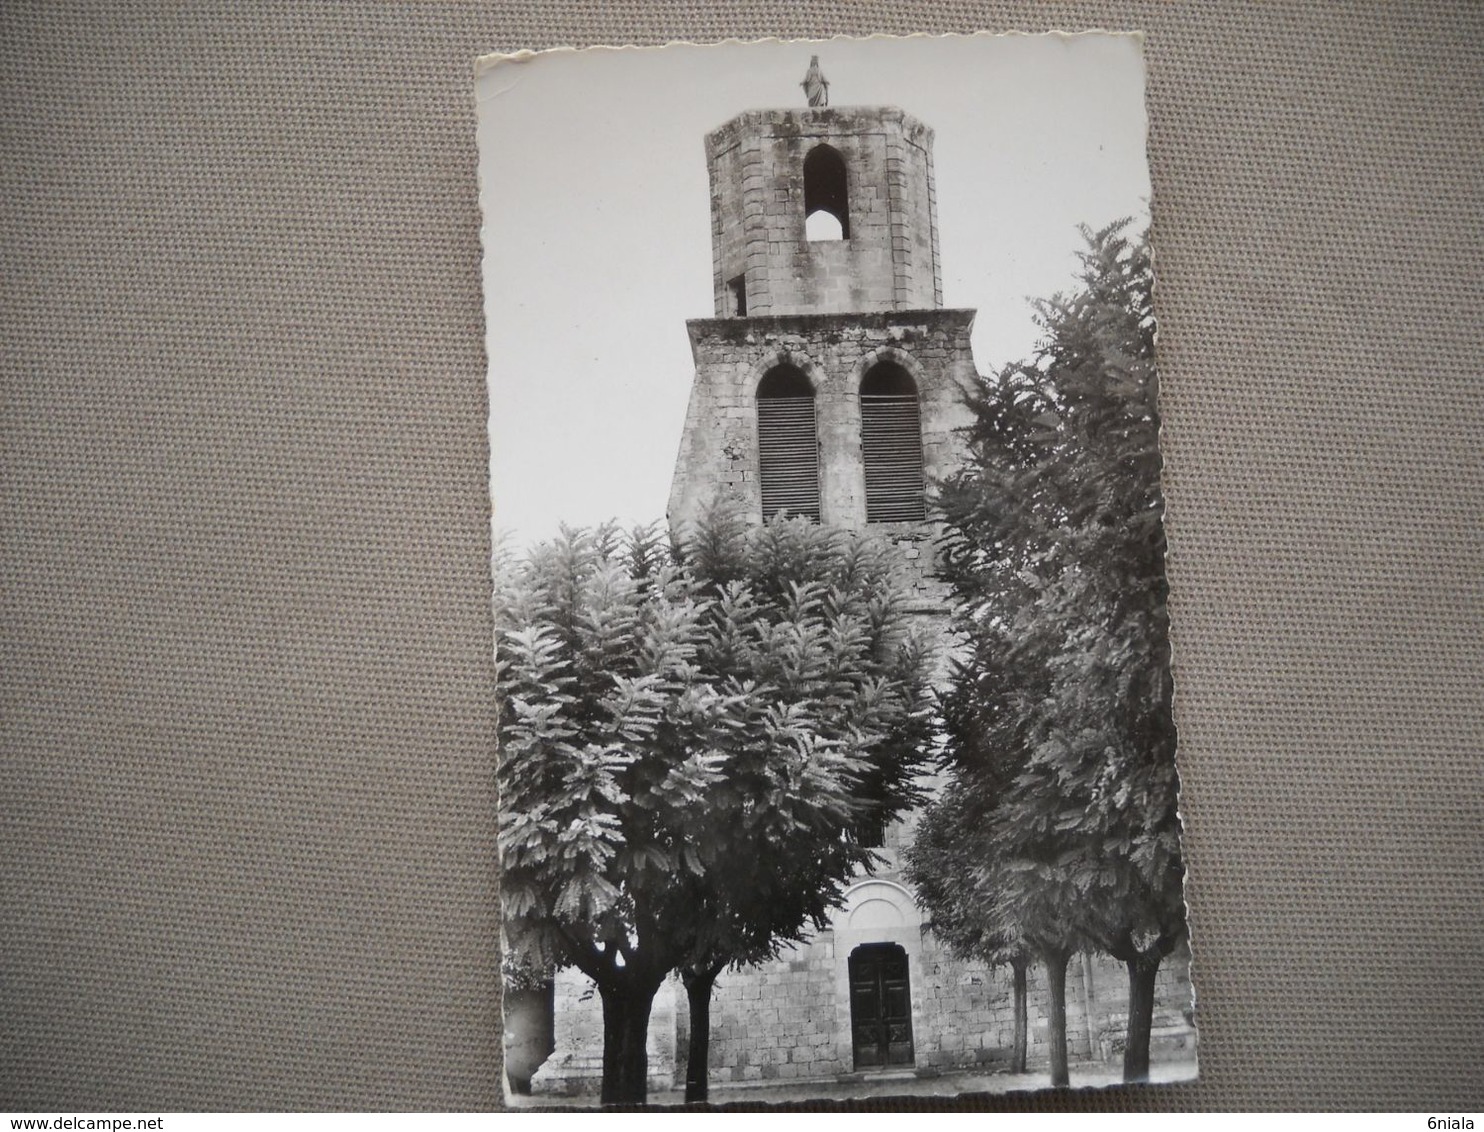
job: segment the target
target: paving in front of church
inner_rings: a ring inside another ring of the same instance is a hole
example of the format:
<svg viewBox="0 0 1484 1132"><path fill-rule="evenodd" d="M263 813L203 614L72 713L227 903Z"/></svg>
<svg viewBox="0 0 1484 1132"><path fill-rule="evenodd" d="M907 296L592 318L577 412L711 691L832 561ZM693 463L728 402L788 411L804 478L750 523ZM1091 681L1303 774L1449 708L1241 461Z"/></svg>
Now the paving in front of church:
<svg viewBox="0 0 1484 1132"><path fill-rule="evenodd" d="M918 1076L909 1072L861 1077L854 1075L835 1083L808 1082L804 1083L712 1086L710 1107L849 1102L855 1107L863 1100L904 1097L925 1098L953 1098L1035 1091L1050 1088L1049 1073L947 1073L930 1077ZM1121 1086L1121 1067L1089 1063L1070 1067L1071 1088L1105 1088ZM1158 1084L1196 1080L1197 1063L1193 1057L1151 1064L1150 1083ZM593 1108L593 1097L514 1096L506 1102L513 1108ZM649 1107L684 1106L684 1088L671 1090L651 1090Z"/></svg>

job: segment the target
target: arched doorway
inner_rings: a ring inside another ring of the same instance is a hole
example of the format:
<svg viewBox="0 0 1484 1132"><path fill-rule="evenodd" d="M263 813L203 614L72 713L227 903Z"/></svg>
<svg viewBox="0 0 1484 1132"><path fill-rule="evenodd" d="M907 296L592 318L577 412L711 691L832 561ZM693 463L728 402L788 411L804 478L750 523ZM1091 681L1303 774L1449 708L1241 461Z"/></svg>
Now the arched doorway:
<svg viewBox="0 0 1484 1132"><path fill-rule="evenodd" d="M915 1061L913 1039L908 956L900 944L876 943L859 946L849 956L850 1005L854 1070L861 1070L913 1065Z"/></svg>

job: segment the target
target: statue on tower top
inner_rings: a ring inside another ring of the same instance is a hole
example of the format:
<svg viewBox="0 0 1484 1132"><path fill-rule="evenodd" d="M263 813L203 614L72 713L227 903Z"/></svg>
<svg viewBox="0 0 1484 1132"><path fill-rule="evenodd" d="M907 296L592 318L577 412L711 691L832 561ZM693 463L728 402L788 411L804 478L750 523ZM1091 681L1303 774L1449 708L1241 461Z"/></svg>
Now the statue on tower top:
<svg viewBox="0 0 1484 1132"><path fill-rule="evenodd" d="M828 90L829 84L821 71L818 55L813 55L806 75L801 85L805 92L809 107L828 107Z"/></svg>

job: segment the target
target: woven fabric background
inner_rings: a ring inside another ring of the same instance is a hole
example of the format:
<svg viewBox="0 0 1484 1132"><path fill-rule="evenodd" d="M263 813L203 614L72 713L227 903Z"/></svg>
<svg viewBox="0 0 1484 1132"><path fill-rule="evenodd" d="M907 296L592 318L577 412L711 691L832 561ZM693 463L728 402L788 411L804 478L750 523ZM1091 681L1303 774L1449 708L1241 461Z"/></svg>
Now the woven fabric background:
<svg viewBox="0 0 1484 1132"><path fill-rule="evenodd" d="M123 3L7 3L0 12L0 229L3 233L0 656L0 1108L74 1110L494 1107L500 1098L485 420L472 60L487 51L569 44L976 29L1146 29L1177 678L1204 1080L1190 1087L992 1102L1050 1108L1484 1107L1483 765L1484 396L1484 7L1470 3L1247 5L735 0L503 0L490 4Z"/></svg>

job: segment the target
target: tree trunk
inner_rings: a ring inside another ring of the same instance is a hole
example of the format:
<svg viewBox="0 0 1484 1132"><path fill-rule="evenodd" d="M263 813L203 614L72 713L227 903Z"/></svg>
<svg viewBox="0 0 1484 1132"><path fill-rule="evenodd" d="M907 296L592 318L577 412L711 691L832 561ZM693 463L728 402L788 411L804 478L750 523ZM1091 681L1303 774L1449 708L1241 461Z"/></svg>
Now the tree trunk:
<svg viewBox="0 0 1484 1132"><path fill-rule="evenodd" d="M649 987L641 984L629 987L623 1017L618 1066L618 1078L616 1103L642 1105L646 1103L648 1067L647 1045L648 1029L653 1000L658 986Z"/></svg>
<svg viewBox="0 0 1484 1132"><path fill-rule="evenodd" d="M1147 953L1126 961L1129 977L1128 1019L1124 1055L1123 1079L1125 1083L1143 1082L1149 1079L1150 1047L1156 980L1162 956L1156 951L1152 956Z"/></svg>
<svg viewBox="0 0 1484 1132"><path fill-rule="evenodd" d="M1052 1087L1069 1085L1069 1079L1066 1030L1065 979L1069 955L1065 950L1047 951L1042 952L1042 960L1047 972L1048 990L1049 1051L1051 1082Z"/></svg>
<svg viewBox="0 0 1484 1132"><path fill-rule="evenodd" d="M626 1000L618 990L605 990L600 986L599 991L602 1005L603 1021L603 1055L600 1103L604 1105L618 1104L619 1058L622 1040Z"/></svg>
<svg viewBox="0 0 1484 1132"><path fill-rule="evenodd" d="M1019 957L1011 961L1014 980L1014 1022L1011 1068L1012 1073L1024 1074L1027 1070L1027 1038L1028 1034L1027 985L1028 958Z"/></svg>
<svg viewBox="0 0 1484 1132"><path fill-rule="evenodd" d="M697 970L683 968L681 974L687 992L689 1009L689 1048L685 1097L686 1103L699 1103L707 1101L709 1094L709 1062L710 1000L719 968L708 968Z"/></svg>
<svg viewBox="0 0 1484 1132"><path fill-rule="evenodd" d="M605 1105L641 1105L646 1103L648 1066L647 1047L648 1026L654 997L659 986L634 980L608 991L600 990L603 1006L604 1029L603 1072L599 1103Z"/></svg>

